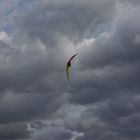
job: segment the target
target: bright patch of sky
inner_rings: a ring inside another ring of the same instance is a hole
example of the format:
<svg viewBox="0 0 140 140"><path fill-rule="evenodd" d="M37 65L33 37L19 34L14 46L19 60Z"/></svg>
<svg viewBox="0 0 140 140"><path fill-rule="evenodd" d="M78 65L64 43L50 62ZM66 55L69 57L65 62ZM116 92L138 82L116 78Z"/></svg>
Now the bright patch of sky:
<svg viewBox="0 0 140 140"><path fill-rule="evenodd" d="M11 34L14 30L12 23L12 19L14 12L19 12L17 11L23 12L24 12L24 11L28 5L29 5L34 2L36 2L36 0L1 0L0 3L0 31L4 31L8 33L9 34Z"/></svg>

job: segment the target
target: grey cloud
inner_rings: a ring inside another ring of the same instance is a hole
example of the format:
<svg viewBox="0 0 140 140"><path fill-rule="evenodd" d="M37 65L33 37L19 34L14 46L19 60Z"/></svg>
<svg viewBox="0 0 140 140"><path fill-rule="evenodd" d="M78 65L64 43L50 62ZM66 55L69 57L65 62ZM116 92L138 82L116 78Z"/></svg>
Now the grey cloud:
<svg viewBox="0 0 140 140"><path fill-rule="evenodd" d="M128 0L124 0L120 2L127 4L131 4L129 5L133 4L137 6L140 6L139 3L140 5L140 1L138 0L132 0L134 1Z"/></svg>
<svg viewBox="0 0 140 140"><path fill-rule="evenodd" d="M62 128L50 128L43 130L40 132L38 132L40 133L34 136L33 137L34 140L45 140L46 138L46 137L51 140L57 140L55 139L62 140L71 140L69 139L73 136L72 135L69 131L61 129Z"/></svg>
<svg viewBox="0 0 140 140"><path fill-rule="evenodd" d="M115 28L114 32L106 32L100 35L92 41L87 39L88 45L83 40L81 47L84 47L84 44L88 46L82 50L79 56L79 65L80 72L75 74L74 81L72 85L72 101L79 103L87 104L93 102L105 100L108 98L112 98L122 94L127 94L131 92L134 93L137 89L139 92L139 87L140 83L139 78L139 73L140 59L139 54L140 50L139 44L135 42L135 37L139 35L139 23L138 25L139 18L138 13L139 9L134 9L133 10L131 6L131 11L129 11L129 6L127 10L120 15L119 16Z"/></svg>
<svg viewBox="0 0 140 140"><path fill-rule="evenodd" d="M17 91L18 92L26 91L27 89L34 90L42 88L44 91L54 90L54 88L49 85L46 88L46 84L49 83L53 82L56 87L56 91L59 86L61 90L62 86L63 85L59 84L58 85L54 82L55 78L50 80L50 74L54 72L58 71L62 74L57 78L61 78L61 77L64 72L64 61L62 61L63 57L60 50L58 48L58 51L46 50L46 49L42 43L38 41L32 42L33 41L28 41L23 45L19 47L12 38L12 42L9 44L7 44L1 40L1 64L0 72L1 70L0 79L1 79L0 83L0 87L1 91L4 91L8 89ZM58 54L56 56L55 52L56 53Z"/></svg>
<svg viewBox="0 0 140 140"><path fill-rule="evenodd" d="M17 140L21 138L25 138L25 139L29 137L30 135L30 133L27 129L27 125L23 123L12 123L14 124L10 123L12 124L1 124L0 129L0 139L7 140L11 140L9 139L13 140Z"/></svg>
<svg viewBox="0 0 140 140"><path fill-rule="evenodd" d="M114 132L109 128L110 126L106 124L107 123L102 121L98 118L100 117L97 117L96 110L98 107L98 103L97 106L95 105L91 107L79 106L79 107L75 105L75 106L68 108L69 107L61 109L60 113L63 114L63 113L65 114L61 119L63 120L59 121L58 122L58 126L65 126L65 129L67 129L73 132L76 131L77 133L77 137L74 138L77 140L82 140L86 139L90 140L94 138L94 139L101 140L109 138L116 139L118 138L119 140L119 134L118 134L115 132ZM53 123L56 123L57 125L57 121ZM67 110L65 113L65 109ZM59 117L58 120L60 120ZM62 123L59 123L60 122Z"/></svg>
<svg viewBox="0 0 140 140"><path fill-rule="evenodd" d="M56 46L61 38L59 36L63 35L66 36L74 41L74 40L81 39L87 35L85 34L90 34L98 24L106 23L107 22L112 18L114 9L115 2L113 1L107 0L103 2L91 1L90 0L85 3L84 1L80 1L76 0L78 1L68 1L66 2L62 1L56 2L58 1L48 1L46 4L42 5L43 4L38 2L34 7L32 5L32 10L27 14L22 15L22 18L18 17L17 18L18 24L16 24L31 36L31 37L36 38L40 38L42 41L50 46ZM107 12L102 12L105 11Z"/></svg>
<svg viewBox="0 0 140 140"><path fill-rule="evenodd" d="M62 0L56 1L57 0L45 1L43 0L30 4L24 13L19 13L15 12L14 19L16 30L12 35L10 43L0 40L0 96L0 111L2 112L0 115L1 130L6 132L1 137L6 139L6 135L14 139L19 138L29 137L27 131L21 127L20 131L15 127L22 123L45 119L53 122L51 126L47 126L43 124L39 124L40 128L35 131L30 139L61 139L70 140L74 136L74 132L82 135L76 137L77 140L91 140L94 138L98 140L107 140L105 139L122 140L139 139L139 87L140 83L139 76L140 61L139 52L140 37L139 22L139 6L132 5L131 1L119 2L123 5L116 5L115 1L108 0L102 1L91 0L83 1L76 1L72 0L66 1ZM66 82L65 73L65 64L66 60L65 47L70 44L63 42L65 38L78 50L77 63L70 70L72 73L71 79ZM65 104L70 104L70 107L64 108ZM137 4L135 0L133 3ZM11 133L4 131L7 130ZM129 2L129 6L126 4Z"/></svg>
<svg viewBox="0 0 140 140"><path fill-rule="evenodd" d="M0 115L0 122L1 124L6 123L10 123L28 121L32 120L42 117L40 118L48 117L48 118L64 103L65 99L65 98L57 95L53 95L49 94L45 95L24 93L25 94L16 94L8 93L3 97L2 96L1 100L0 112L2 112Z"/></svg>
<svg viewBox="0 0 140 140"><path fill-rule="evenodd" d="M135 38L139 36L140 32L139 27L139 20L140 20L138 15L139 11L139 8L135 8L137 9L130 7L127 8L123 7L125 8L125 12L122 12L118 17L117 23L113 22L115 28L113 33L106 33L102 34L98 37L96 39L94 43L92 43L90 49L86 51L86 52L84 55L86 56L82 58L81 62L82 62L87 66L95 68L99 66L114 65L117 63L121 64L126 63L130 63L134 61L138 61L139 59L139 44L135 42Z"/></svg>
<svg viewBox="0 0 140 140"><path fill-rule="evenodd" d="M136 99L138 102L139 98L138 96L120 96L118 98L99 103L95 104L92 106L88 106L79 116L75 117L73 117L77 115L74 115L70 118L66 119L64 125L66 128L74 131L75 130L84 134L76 138L76 140L82 140L86 139L90 140L94 139L101 140L111 139L115 140L119 139L120 140L129 140L133 138L137 140L139 137L139 108L136 104ZM72 113L72 109L71 111L72 115L74 112Z"/></svg>
<svg viewBox="0 0 140 140"><path fill-rule="evenodd" d="M139 98L136 94L136 96L129 96L124 95L126 96L121 96L115 99L113 99L107 102L102 106L98 107L102 109L101 110L99 109L97 112L95 111L97 114L98 117L98 114L103 121L103 122L107 123L107 125L110 129L111 131L116 133L123 137L126 137L127 139L132 138L139 138L139 108L136 102L138 102L135 100L139 100Z"/></svg>
<svg viewBox="0 0 140 140"><path fill-rule="evenodd" d="M82 76L80 77L84 77L77 80L76 81L77 77L75 79L76 82L73 82L72 86L73 88L69 91L71 95L70 98L71 101L75 103L86 104L90 104L96 102L105 100L109 98L113 98L123 94L123 95L132 94L130 93L137 94L139 90L140 81L139 80L139 63L135 63L133 64L127 65L127 64L115 66L108 67L103 69L102 70L98 69L90 74L90 77L87 76L89 75ZM83 74L88 72L84 71Z"/></svg>
<svg viewBox="0 0 140 140"><path fill-rule="evenodd" d="M27 124L29 122L38 119L42 119L51 118L52 114L62 105L63 105L65 101L65 97L61 97L60 95L52 94L53 93L43 94L41 95L36 93L32 94L28 92L28 93L17 94L13 93L12 94L11 91L8 94L4 93L4 96L1 97L0 102L0 113L1 111L0 118L0 123L1 125L0 130L1 128L0 138L5 139L12 139L29 138L31 135L31 131L28 129Z"/></svg>

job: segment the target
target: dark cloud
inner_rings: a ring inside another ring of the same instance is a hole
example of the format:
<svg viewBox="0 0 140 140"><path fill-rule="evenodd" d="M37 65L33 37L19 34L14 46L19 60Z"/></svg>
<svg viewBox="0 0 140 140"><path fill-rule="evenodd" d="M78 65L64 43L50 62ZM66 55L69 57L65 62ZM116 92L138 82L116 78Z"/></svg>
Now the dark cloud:
<svg viewBox="0 0 140 140"><path fill-rule="evenodd" d="M80 51L79 60L80 68L81 72L77 74L74 84L72 84L73 88L72 93L72 101L79 103L88 103L95 102L102 99L115 97L121 94L127 94L131 92L139 91L139 87L140 83L139 78L139 69L140 63L139 50L140 52L139 42L135 43L139 35L139 27L138 23L139 19L137 13L140 9L134 9L128 7L128 9L120 15L119 15L114 27L115 28L113 32L106 32L102 34L98 37L93 39L88 39L82 42L81 48L82 47L87 44L87 48ZM131 11L128 10L131 9ZM76 79L79 78L79 80Z"/></svg>
<svg viewBox="0 0 140 140"><path fill-rule="evenodd" d="M46 138L46 137L51 140L57 140L55 139L62 140L69 140L72 136L72 135L69 131L61 129L62 128L47 128L49 129L43 130L38 134L33 137L34 140L45 140Z"/></svg>
<svg viewBox="0 0 140 140"><path fill-rule="evenodd" d="M1 100L0 112L2 112L0 116L0 123L7 123L25 121L29 121L33 119L48 117L49 118L53 112L55 112L65 101L65 97L63 97L56 95L55 96L48 93L47 95L33 94L27 93L21 94L17 94L7 93Z"/></svg>
<svg viewBox="0 0 140 140"><path fill-rule="evenodd" d="M139 6L140 2L139 0L133 0L135 1L127 0L125 0L121 2L124 2L126 4L133 4L137 6Z"/></svg>
<svg viewBox="0 0 140 140"><path fill-rule="evenodd" d="M139 108L136 102L136 97L138 101L139 99L140 98L136 95L137 96L129 96L124 95L126 96L121 96L113 100L109 101L104 104L104 106L98 108L101 108L101 110L99 109L97 114L100 116L103 121L107 123L108 127L109 126L112 131L117 133L121 136L129 138L139 138L139 118L138 120L139 112Z"/></svg>
<svg viewBox="0 0 140 140"><path fill-rule="evenodd" d="M0 121L0 139L13 139L42 140L46 139L55 140L90 140L94 139L99 140L105 140L109 139L116 140L129 140L131 139L138 140L140 136L139 117L140 116L139 101L140 82L139 78L140 74L139 70L140 68L140 29L139 20L140 6L138 1L133 1L127 0L121 1L103 0L105 1L89 0L86 1L82 0L70 0L66 1L62 0L50 0L48 1L43 0L39 1L31 2L21 10L16 10L11 17L14 21L15 30L10 36L4 32L0 32ZM79 53L73 62L73 66L70 69L70 80L66 82L65 71L65 64L69 57L75 52Z"/></svg>
<svg viewBox="0 0 140 140"><path fill-rule="evenodd" d="M38 40L33 42L31 41L26 42L24 45L20 43L21 44L16 44L14 40L10 38L6 34L1 41L0 45L2 46L0 47L1 53L1 58L0 79L0 90L3 91L10 89L14 90L18 92L21 92L29 90L39 89L41 88L45 90L45 91L54 90L54 87L58 88L59 83L58 86L55 82L52 88L51 85L46 86L47 81L51 83L55 80L55 76L54 79L50 79L50 78L49 74L58 71L62 74L63 74L64 65L63 67L61 64L65 62L60 60L62 60L62 56L60 55L61 51L59 50L57 51L57 55L55 55L55 51L49 50L49 52L46 52L46 49L44 45ZM21 45L20 47L16 45Z"/></svg>
<svg viewBox="0 0 140 140"><path fill-rule="evenodd" d="M21 138L25 138L25 139L29 137L30 135L29 130L28 132L26 124L22 123L16 123L12 124L12 123L10 124L4 124L2 125L1 123L0 130L0 139L7 140L11 140L9 139L13 140L17 140Z"/></svg>
<svg viewBox="0 0 140 140"><path fill-rule="evenodd" d="M57 1L49 1L44 4L43 2L43 4L39 2L32 6L31 7L32 10L25 15L19 15L23 18L17 17L18 25L21 28L30 36L34 38L38 38L40 39L46 44L52 47L57 45L60 41L61 40L61 36L66 36L70 39L74 40L81 39L92 33L97 25L108 22L112 17L114 12L114 1L109 0L105 0L104 2L93 1L89 0L87 2L81 1L71 1L69 0L66 2L60 0L59 2ZM105 11L107 12L102 12Z"/></svg>

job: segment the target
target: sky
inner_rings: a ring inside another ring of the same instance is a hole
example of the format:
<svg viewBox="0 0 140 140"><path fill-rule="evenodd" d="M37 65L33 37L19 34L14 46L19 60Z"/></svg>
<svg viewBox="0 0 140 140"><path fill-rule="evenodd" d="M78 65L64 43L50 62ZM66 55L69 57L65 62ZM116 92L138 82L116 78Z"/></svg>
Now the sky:
<svg viewBox="0 0 140 140"><path fill-rule="evenodd" d="M0 0L0 139L5 140L97 140L140 140L140 46L140 0L59 0ZM69 70L69 81L66 77L65 66L70 57L76 53L79 53L72 62L72 66Z"/></svg>

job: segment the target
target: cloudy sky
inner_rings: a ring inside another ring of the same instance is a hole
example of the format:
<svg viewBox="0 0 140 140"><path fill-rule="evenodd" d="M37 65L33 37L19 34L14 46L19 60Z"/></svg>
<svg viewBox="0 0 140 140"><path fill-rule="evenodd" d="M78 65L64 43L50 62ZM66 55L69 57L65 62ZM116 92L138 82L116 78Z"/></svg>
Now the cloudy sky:
<svg viewBox="0 0 140 140"><path fill-rule="evenodd" d="M140 140L140 0L0 0L0 139L3 140L94 140ZM69 58L76 53L78 53L74 60L70 69L70 80L66 80L65 65Z"/></svg>

